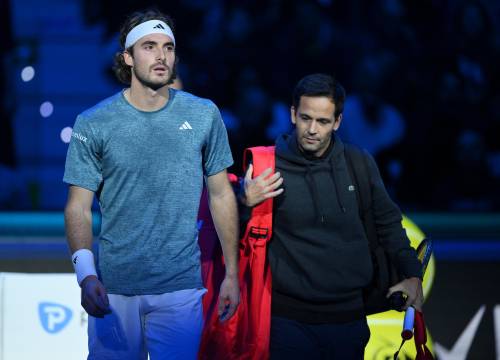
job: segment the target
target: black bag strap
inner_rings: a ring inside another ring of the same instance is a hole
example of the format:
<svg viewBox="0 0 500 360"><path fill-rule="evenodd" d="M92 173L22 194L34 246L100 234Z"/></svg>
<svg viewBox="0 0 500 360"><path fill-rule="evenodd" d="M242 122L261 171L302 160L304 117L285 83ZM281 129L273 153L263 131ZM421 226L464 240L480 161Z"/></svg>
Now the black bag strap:
<svg viewBox="0 0 500 360"><path fill-rule="evenodd" d="M353 180L356 188L355 192L357 199L360 219L362 220L369 243L372 250L378 247L378 238L376 232L375 224L371 207L372 200L371 179L366 158L367 155L363 149L351 144L344 144L344 152L348 170L352 180Z"/></svg>

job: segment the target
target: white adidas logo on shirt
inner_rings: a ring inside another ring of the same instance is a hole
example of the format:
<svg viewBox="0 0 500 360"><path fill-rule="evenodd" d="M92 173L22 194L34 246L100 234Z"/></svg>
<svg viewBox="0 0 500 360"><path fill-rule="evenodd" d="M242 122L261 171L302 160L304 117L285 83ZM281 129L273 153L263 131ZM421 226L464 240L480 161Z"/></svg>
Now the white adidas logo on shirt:
<svg viewBox="0 0 500 360"><path fill-rule="evenodd" d="M178 128L181 130L191 130L192 128L190 124L186 121Z"/></svg>

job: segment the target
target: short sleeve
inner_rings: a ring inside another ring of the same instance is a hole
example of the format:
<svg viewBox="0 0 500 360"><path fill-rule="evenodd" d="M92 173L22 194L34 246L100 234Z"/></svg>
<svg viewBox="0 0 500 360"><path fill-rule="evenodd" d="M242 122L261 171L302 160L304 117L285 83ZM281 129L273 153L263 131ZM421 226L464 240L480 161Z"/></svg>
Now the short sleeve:
<svg viewBox="0 0 500 360"><path fill-rule="evenodd" d="M66 159L63 181L71 185L75 185L89 190L95 192L98 190L102 181L102 168L101 164L102 156L102 152L100 147L101 141L97 137L96 133L92 130L91 125L88 120L78 116L75 123L70 141Z"/></svg>
<svg viewBox="0 0 500 360"><path fill-rule="evenodd" d="M203 163L204 173L207 177L218 173L233 165L233 158L229 144L227 132L218 108L213 104L211 122L211 126L207 141L203 151Z"/></svg>

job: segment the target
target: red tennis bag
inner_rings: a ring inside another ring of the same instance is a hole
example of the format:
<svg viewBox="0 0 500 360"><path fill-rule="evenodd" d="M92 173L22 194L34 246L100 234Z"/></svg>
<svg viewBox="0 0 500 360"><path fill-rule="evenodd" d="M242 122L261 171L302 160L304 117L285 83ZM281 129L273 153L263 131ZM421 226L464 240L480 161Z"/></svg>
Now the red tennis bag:
<svg viewBox="0 0 500 360"><path fill-rule="evenodd" d="M199 240L204 284L208 291L203 298L205 323L202 336L198 359L250 359L261 360L269 358L269 344L271 313L271 272L266 256L266 246L272 235L272 199L268 199L252 209L251 217L240 240L239 249L239 280L241 292L240 305L232 318L222 324L219 320L217 310L219 289L224 277L224 262L220 245L210 216L205 192L200 207L200 214L199 219L203 221L199 234ZM253 164L253 177L257 176L270 166L274 171L275 165L274 147L255 147L245 150L244 157L244 172L249 159ZM237 181L234 176L230 180Z"/></svg>

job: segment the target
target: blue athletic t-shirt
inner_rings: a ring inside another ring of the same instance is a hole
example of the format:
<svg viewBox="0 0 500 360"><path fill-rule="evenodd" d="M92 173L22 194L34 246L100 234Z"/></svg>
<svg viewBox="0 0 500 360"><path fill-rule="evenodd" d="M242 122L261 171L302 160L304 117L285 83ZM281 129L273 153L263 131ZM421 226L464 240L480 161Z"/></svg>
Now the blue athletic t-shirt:
<svg viewBox="0 0 500 360"><path fill-rule="evenodd" d="M196 220L204 176L211 176L231 166L233 162L226 131L218 109L211 101L196 97L186 92L169 89L169 100L162 109L152 112L141 111L132 106L121 92L105 100L78 116L75 123L68 151L63 182L96 192L99 200L102 216L99 250L98 270L102 281L109 293L131 295L138 294L157 294L184 289L202 287Z"/></svg>

